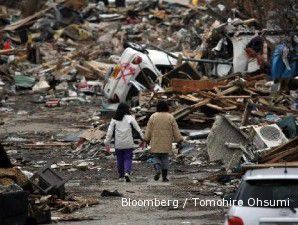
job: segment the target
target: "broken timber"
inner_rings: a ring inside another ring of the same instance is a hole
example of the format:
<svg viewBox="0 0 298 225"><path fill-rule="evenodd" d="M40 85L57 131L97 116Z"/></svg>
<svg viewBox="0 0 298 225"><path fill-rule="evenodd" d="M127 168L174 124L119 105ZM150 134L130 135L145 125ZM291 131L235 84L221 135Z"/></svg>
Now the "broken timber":
<svg viewBox="0 0 298 225"><path fill-rule="evenodd" d="M181 119L185 117L192 112L198 108L207 104L211 101L209 100L211 99L207 98L197 103L190 106L185 107L174 112L172 114L175 118L177 120Z"/></svg>
<svg viewBox="0 0 298 225"><path fill-rule="evenodd" d="M172 79L171 81L171 85L172 89L174 92L187 93L191 93L196 92L202 90L211 90L214 88L224 84L224 82L217 82L210 80L194 80L176 79Z"/></svg>

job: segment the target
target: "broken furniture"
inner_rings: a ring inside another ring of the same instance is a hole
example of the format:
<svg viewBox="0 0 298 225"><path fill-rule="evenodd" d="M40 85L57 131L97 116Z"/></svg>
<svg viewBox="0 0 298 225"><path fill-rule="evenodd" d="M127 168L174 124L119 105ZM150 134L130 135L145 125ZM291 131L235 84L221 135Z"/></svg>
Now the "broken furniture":
<svg viewBox="0 0 298 225"><path fill-rule="evenodd" d="M34 174L32 178L30 180L33 185L43 194L50 194L57 195L60 199L65 199L65 188L64 184L68 181L64 179L53 170L49 167L47 167Z"/></svg>

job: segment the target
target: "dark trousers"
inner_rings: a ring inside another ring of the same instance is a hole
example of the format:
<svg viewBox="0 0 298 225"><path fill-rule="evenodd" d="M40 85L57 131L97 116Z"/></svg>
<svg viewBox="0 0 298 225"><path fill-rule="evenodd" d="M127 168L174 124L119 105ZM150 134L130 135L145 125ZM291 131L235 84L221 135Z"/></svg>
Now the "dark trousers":
<svg viewBox="0 0 298 225"><path fill-rule="evenodd" d="M153 161L154 167L157 173L160 173L162 169L163 170L168 170L169 162L169 154L167 153L154 153L153 156Z"/></svg>
<svg viewBox="0 0 298 225"><path fill-rule="evenodd" d="M117 149L115 150L117 161L117 166L119 177L120 178L124 177L125 173L126 173L130 174L132 169L132 163L133 153L133 149Z"/></svg>

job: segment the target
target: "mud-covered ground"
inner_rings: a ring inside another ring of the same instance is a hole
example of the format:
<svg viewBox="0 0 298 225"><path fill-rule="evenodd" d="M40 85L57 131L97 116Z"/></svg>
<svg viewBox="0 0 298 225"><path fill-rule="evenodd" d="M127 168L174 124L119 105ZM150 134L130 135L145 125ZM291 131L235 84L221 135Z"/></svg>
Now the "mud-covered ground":
<svg viewBox="0 0 298 225"><path fill-rule="evenodd" d="M195 206L191 198L210 199L219 199L220 193L228 190L232 187L215 183L203 184L199 182L195 182L194 178L204 177L216 169L212 166L191 166L173 162L171 168L169 177L171 181L167 183L153 181L153 167L146 162L134 161L133 165L134 169L131 183L118 182L114 157L99 157L91 161L95 164L86 170L79 170L73 171L71 165L67 168L58 168L65 178L70 178L66 185L67 195L90 197L100 200L98 205L81 209L71 214L73 218L88 217L94 219L89 221L67 222L61 222L57 224L128 224L139 224L167 224L171 225L178 224L222 224L224 217L225 209L220 207L207 207ZM74 154L69 144L62 147L46 147L40 146L28 147L27 143L47 142L51 143L66 135L77 134L91 125L90 117L100 110L100 97L94 97L90 103L76 104L52 108L46 108L43 104L33 103L34 96L26 94L10 97L3 107L12 108L11 112L0 112L5 123L1 128L0 132L2 140L13 162L24 170L34 172L46 165L58 164L62 161L70 164L79 160L86 160L82 156ZM162 207L146 207L122 206L122 197L100 197L101 192L105 189L112 191L117 190L123 194L123 198L134 200L178 200L178 206L171 201ZM54 211L51 217L60 217L65 215Z"/></svg>

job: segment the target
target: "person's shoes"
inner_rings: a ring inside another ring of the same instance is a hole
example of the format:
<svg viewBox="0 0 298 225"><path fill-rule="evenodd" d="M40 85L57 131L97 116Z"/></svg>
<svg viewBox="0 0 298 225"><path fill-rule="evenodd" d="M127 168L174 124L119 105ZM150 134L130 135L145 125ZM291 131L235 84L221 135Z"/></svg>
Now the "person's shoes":
<svg viewBox="0 0 298 225"><path fill-rule="evenodd" d="M124 182L125 180L124 176L123 178L122 176L120 179L119 177L119 182Z"/></svg>
<svg viewBox="0 0 298 225"><path fill-rule="evenodd" d="M169 182L168 178L167 177L168 170L162 170L162 181L165 182Z"/></svg>
<svg viewBox="0 0 298 225"><path fill-rule="evenodd" d="M160 172L157 172L154 177L154 180L157 181L159 180L160 176Z"/></svg>
<svg viewBox="0 0 298 225"><path fill-rule="evenodd" d="M169 179L168 178L164 178L163 177L162 182L169 182Z"/></svg>
<svg viewBox="0 0 298 225"><path fill-rule="evenodd" d="M130 177L131 176L127 173L126 172L124 177L126 181L127 182L131 182Z"/></svg>

